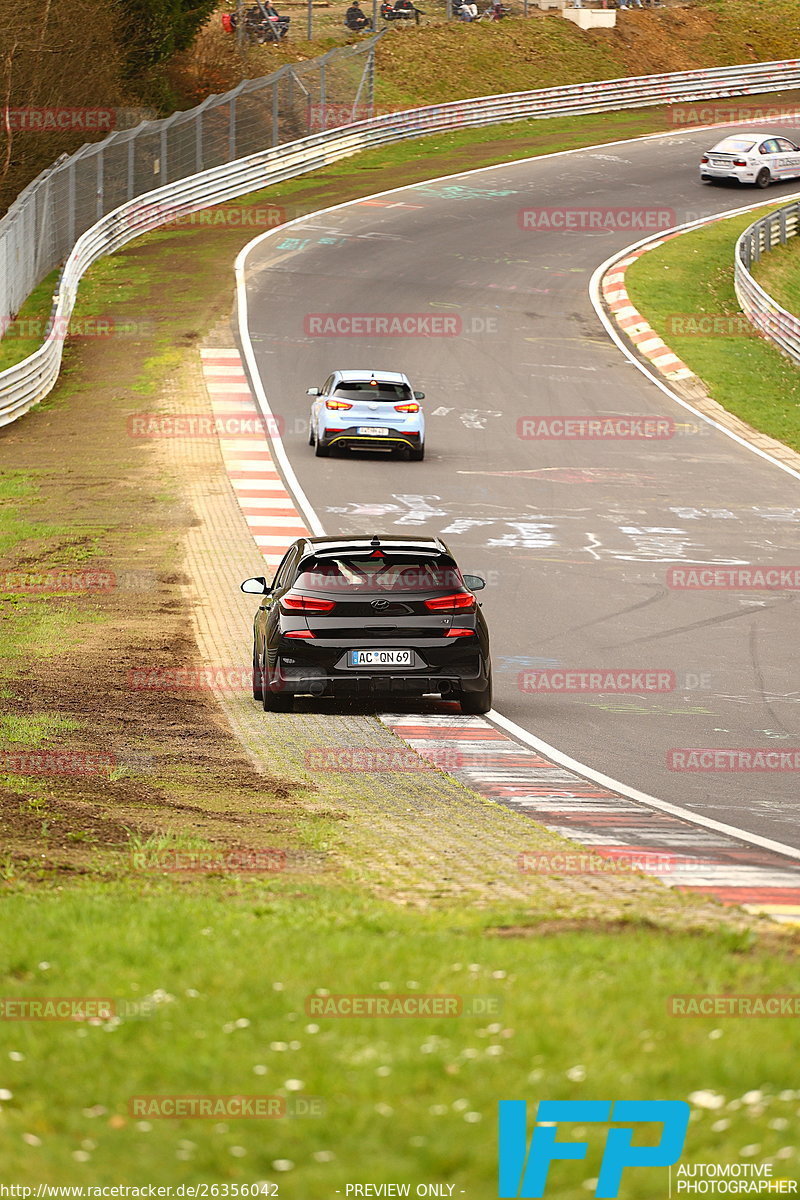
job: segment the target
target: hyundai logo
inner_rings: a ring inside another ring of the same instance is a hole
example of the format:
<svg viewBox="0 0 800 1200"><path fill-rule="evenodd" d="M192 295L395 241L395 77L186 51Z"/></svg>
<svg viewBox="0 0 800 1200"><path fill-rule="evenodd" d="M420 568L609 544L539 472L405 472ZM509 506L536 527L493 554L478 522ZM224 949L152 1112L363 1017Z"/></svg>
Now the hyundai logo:
<svg viewBox="0 0 800 1200"><path fill-rule="evenodd" d="M379 599L371 602L371 606L374 610L379 611L385 611L389 606L389 601L383 599Z"/></svg>

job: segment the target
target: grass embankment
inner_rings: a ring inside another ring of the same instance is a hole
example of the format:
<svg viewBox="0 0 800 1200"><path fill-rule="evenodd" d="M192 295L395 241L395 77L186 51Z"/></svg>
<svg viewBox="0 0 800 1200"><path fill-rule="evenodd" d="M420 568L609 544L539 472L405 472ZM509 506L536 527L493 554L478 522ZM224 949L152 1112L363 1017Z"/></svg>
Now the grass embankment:
<svg viewBox="0 0 800 1200"><path fill-rule="evenodd" d="M778 246L768 254L764 254L758 263L753 264L752 273L755 278L773 299L787 311L797 316L800 322L800 243L797 238L792 238L784 246Z"/></svg>
<svg viewBox="0 0 800 1200"><path fill-rule="evenodd" d="M740 312L733 284L733 257L736 238L761 212L725 219L672 240L640 257L626 272L626 284L631 300L665 341L700 379L714 400L755 428L800 452L800 372L792 362L754 332ZM717 317L713 333L678 333L677 328L707 329L707 319Z"/></svg>
<svg viewBox="0 0 800 1200"><path fill-rule="evenodd" d="M793 0L776 0L775 5L758 0L712 0L641 11L620 11L614 29L583 31L557 13L544 14L532 4L527 20L520 15L502 22L446 23L444 0L429 0L421 5L427 15L419 27L390 31L378 46L376 92L378 104L401 107L577 82L795 57L800 31L800 15ZM268 74L284 63L305 60L347 40L343 23L344 1L315 11L315 39L305 40L305 11L299 4L286 10L292 17L291 41L275 46L252 48L244 61L237 55L234 39L223 33L217 17L202 31L191 51L174 61L172 75L177 91L194 104L211 92L221 92L243 79ZM329 101L346 100L354 94L350 88L338 94L336 82L328 84ZM522 14L522 0L510 0L513 12Z"/></svg>
<svg viewBox="0 0 800 1200"><path fill-rule="evenodd" d="M671 1018L666 1007L671 993L786 993L793 987L798 936L642 881L592 878L594 905L607 919L588 917L587 881L532 879L528 902L475 908L451 902L413 911L378 900L334 868L337 846L355 837L347 821L333 819L335 780L310 798L294 781L257 777L207 697L150 696L125 687L126 668L146 655L153 666L196 662L180 560L181 542L194 521L178 479L122 433L128 412L167 405L174 374L195 342L230 310L231 260L244 239L241 229L197 225L155 233L93 267L76 316L100 315L136 333L72 342L65 374L51 399L0 438L0 463L10 472L0 522L5 568L30 570L85 563L152 580L142 591L89 596L4 594L1 599L2 633L14 656L7 678L3 748L137 749L152 757L154 770L95 779L4 779L0 802L4 843L0 996L13 998L98 996L116 1001L120 1018L99 1022L4 1022L0 1080L0 1151L7 1179L23 1184L246 1183L272 1179L289 1200L328 1196L352 1182L451 1183L476 1197L496 1191L496 1103L499 1098L695 1097L686 1161L775 1158L777 1175L797 1171L787 1127L796 1102L790 1023L720 1018ZM390 148L247 201L254 207L282 204L294 214L374 190L509 157L555 149L646 131L652 112L431 139L421 160L418 146ZM140 869L130 851L242 845L316 849L326 869L295 870L284 877L180 876ZM129 1113L130 1098L143 1094L320 1097L325 1116L274 1120L138 1120ZM336 993L461 995L486 998L481 1017L358 1020L309 1016L305 998L321 988ZM557 1164L562 1195L583 1196L582 1180L596 1176L604 1130L597 1130L586 1163ZM629 1172L624 1183L631 1200L652 1200L653 1174Z"/></svg>
<svg viewBox="0 0 800 1200"><path fill-rule="evenodd" d="M685 1099L698 1092L683 1162L773 1160L776 1175L796 1175L794 1073L790 1020L678 1019L666 1013L670 994L693 992L763 993L792 991L795 966L790 957L755 949L741 935L669 936L641 928L524 934L525 915L517 912L410 914L360 897L307 885L270 889L228 881L179 896L168 886L69 890L56 897L14 897L4 902L3 994L8 997L93 996L114 999L122 1017L92 1024L59 1022L7 1025L0 1085L13 1095L1 1105L0 1140L6 1177L17 1182L145 1183L278 1181L281 1196L296 1200L335 1195L350 1182L448 1182L476 1197L496 1194L496 1106L498 1098L603 1099L617 1095ZM325 1115L268 1120L141 1120L129 1108L129 1099L140 1096L279 1095L290 1105L321 1099ZM306 999L324 989L333 994L457 996L483 1005L477 1016L355 1019L309 1015ZM589 1137L588 1161L554 1166L559 1195L580 1197L583 1181L597 1174L605 1129ZM634 1200L666 1194L666 1172L628 1171L624 1194ZM561 1137L583 1138L585 1130L567 1126ZM503 936L500 927L516 926L518 937Z"/></svg>

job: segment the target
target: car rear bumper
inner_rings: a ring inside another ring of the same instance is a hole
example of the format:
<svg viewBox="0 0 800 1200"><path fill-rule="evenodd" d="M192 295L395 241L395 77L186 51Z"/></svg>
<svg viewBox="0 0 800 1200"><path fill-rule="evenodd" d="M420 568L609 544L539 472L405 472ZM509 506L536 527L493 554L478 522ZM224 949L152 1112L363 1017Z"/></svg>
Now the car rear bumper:
<svg viewBox="0 0 800 1200"><path fill-rule="evenodd" d="M356 426L331 433L325 432L321 439L321 445L330 447L335 446L351 449L376 450L390 451L402 448L417 448L424 443L420 430L409 430L391 429L386 436L372 436L358 434Z"/></svg>
<svg viewBox="0 0 800 1200"><path fill-rule="evenodd" d="M756 172L754 169L725 167L719 167L703 166L700 170L700 176L701 180L712 179L721 179L735 180L741 183L754 183L756 178Z"/></svg>
<svg viewBox="0 0 800 1200"><path fill-rule="evenodd" d="M479 661L463 665L465 669L451 668L437 672L429 670L423 673L405 674L401 673L348 671L331 671L311 666L287 667L279 661L273 679L274 691L296 695L369 697L386 696L418 696L433 694L456 697L463 694L484 691L488 682L488 664L481 655Z"/></svg>

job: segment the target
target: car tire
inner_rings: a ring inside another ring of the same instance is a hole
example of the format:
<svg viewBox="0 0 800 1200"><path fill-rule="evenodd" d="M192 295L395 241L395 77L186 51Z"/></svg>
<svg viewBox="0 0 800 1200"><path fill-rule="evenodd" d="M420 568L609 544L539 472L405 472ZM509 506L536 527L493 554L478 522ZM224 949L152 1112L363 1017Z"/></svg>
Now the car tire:
<svg viewBox="0 0 800 1200"><path fill-rule="evenodd" d="M287 711L292 709L294 697L290 692L273 692L269 686L268 671L266 665L261 673L262 708L266 712L272 712Z"/></svg>
<svg viewBox="0 0 800 1200"><path fill-rule="evenodd" d="M756 186L762 189L766 188L772 183L772 178L769 170L765 167L760 170L755 181Z"/></svg>
<svg viewBox="0 0 800 1200"><path fill-rule="evenodd" d="M492 707L492 679L490 671L487 681L486 687L480 692L465 693L460 699L461 713L469 715L482 715L489 712Z"/></svg>
<svg viewBox="0 0 800 1200"><path fill-rule="evenodd" d="M254 648L252 675L252 685L253 697L255 701L262 701L263 697L263 678L260 665L257 661Z"/></svg>
<svg viewBox="0 0 800 1200"><path fill-rule="evenodd" d="M411 448L409 452L409 461L423 461L425 456L425 447L424 444L416 448Z"/></svg>
<svg viewBox="0 0 800 1200"><path fill-rule="evenodd" d="M328 457L330 453L330 447L323 445L317 436L314 443L315 449L315 457Z"/></svg>
<svg viewBox="0 0 800 1200"><path fill-rule="evenodd" d="M308 445L312 447L315 443L315 437L313 424L309 424Z"/></svg>

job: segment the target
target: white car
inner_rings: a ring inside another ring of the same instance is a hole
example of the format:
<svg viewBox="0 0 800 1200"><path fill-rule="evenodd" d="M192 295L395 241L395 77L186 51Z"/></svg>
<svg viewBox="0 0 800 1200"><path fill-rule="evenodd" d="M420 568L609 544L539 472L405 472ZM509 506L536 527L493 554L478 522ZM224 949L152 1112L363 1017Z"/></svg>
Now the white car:
<svg viewBox="0 0 800 1200"><path fill-rule="evenodd" d="M800 148L782 133L747 131L727 136L701 157L700 168L701 182L708 183L723 179L733 179L765 188L771 183L800 176Z"/></svg>
<svg viewBox="0 0 800 1200"><path fill-rule="evenodd" d="M383 452L405 451L411 460L422 461L425 451L425 427L424 414L420 403L424 398L424 392L413 391L406 375L396 372L360 370L339 370L333 372L322 386L307 389L307 394L314 397L311 409L308 439L318 457L327 457L332 447Z"/></svg>

